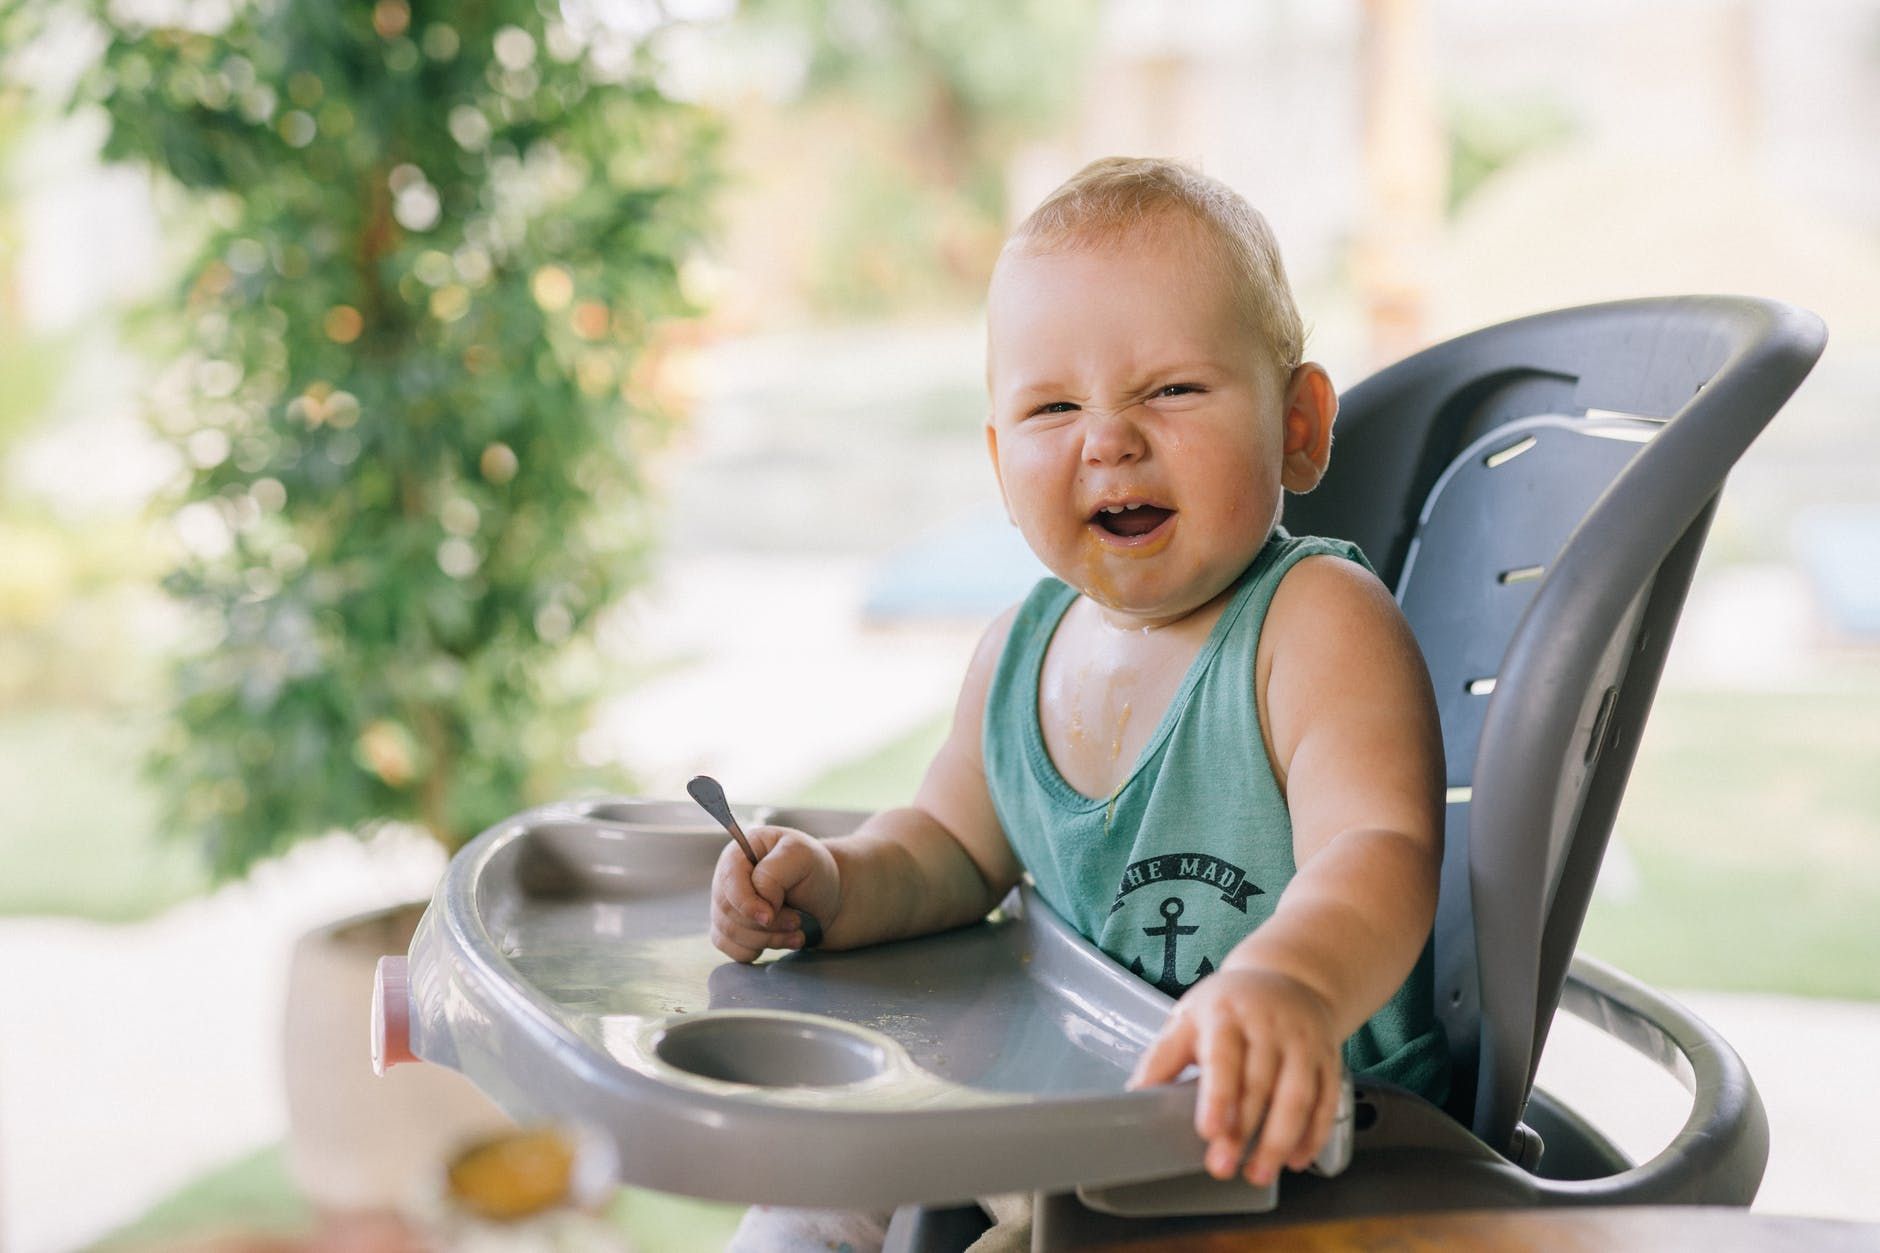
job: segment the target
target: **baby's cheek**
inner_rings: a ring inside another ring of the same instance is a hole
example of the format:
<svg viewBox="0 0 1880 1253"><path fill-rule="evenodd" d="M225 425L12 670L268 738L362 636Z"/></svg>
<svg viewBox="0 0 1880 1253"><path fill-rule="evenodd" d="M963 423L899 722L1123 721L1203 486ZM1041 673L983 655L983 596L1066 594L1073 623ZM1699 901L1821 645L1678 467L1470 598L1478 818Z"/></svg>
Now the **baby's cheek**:
<svg viewBox="0 0 1880 1253"><path fill-rule="evenodd" d="M1229 493L1222 513L1225 532L1232 535L1252 534L1257 531L1262 533L1271 521L1274 507L1274 498L1265 492L1258 481L1254 480L1246 484L1241 490Z"/></svg>
<svg viewBox="0 0 1880 1253"><path fill-rule="evenodd" d="M1280 479L1281 467L1277 455L1271 460L1261 460L1248 468L1243 490L1235 495L1240 518L1236 520L1263 527L1270 523L1283 495Z"/></svg>

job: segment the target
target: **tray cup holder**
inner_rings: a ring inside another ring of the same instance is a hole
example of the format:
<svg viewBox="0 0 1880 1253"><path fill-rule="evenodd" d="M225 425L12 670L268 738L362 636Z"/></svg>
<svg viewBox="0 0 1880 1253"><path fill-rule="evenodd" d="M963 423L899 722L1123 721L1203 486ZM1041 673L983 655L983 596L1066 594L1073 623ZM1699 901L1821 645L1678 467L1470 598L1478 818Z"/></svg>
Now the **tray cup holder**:
<svg viewBox="0 0 1880 1253"><path fill-rule="evenodd" d="M804 1018L748 1014L722 1014L695 1018L669 1026L654 1043L654 1052L666 1065L705 1078L762 1087L836 1087L862 1082L884 1073L891 1063L886 1049L872 1040L836 1024Z"/></svg>
<svg viewBox="0 0 1880 1253"><path fill-rule="evenodd" d="M626 800L596 803L587 807L584 813L591 818L638 827L658 828L672 832L710 834L724 839L722 829L695 803L688 801L652 801ZM734 809L742 822L750 822L753 816L747 809Z"/></svg>

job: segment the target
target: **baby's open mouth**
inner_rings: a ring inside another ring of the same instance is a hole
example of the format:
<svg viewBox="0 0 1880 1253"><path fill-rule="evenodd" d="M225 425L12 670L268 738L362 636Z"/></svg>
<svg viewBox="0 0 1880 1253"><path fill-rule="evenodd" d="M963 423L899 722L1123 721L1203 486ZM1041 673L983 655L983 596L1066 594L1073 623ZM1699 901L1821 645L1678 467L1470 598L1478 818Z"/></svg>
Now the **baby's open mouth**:
<svg viewBox="0 0 1880 1253"><path fill-rule="evenodd" d="M1125 538L1144 536L1155 530L1174 514L1173 510L1149 504L1132 504L1128 505L1113 505L1098 509L1091 517L1091 522L1110 534Z"/></svg>

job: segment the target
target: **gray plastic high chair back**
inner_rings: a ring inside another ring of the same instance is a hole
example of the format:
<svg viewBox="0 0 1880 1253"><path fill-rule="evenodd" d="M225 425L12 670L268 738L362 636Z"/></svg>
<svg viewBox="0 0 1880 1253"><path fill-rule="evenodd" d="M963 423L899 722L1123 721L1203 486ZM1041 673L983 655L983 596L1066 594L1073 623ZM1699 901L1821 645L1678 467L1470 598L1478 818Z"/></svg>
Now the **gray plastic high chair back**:
<svg viewBox="0 0 1880 1253"><path fill-rule="evenodd" d="M1550 312L1477 331L1426 350L1371 377L1344 395L1331 471L1315 493L1288 500L1285 523L1293 532L1335 535L1358 542L1397 596L1426 656L1439 703L1447 760L1446 847L1436 935L1437 999L1458 1071L1451 1111L1490 1146L1518 1160L1531 1157L1520 1121L1668 646L1725 475L1820 357L1827 332L1816 315L1774 301L1717 296L1643 299Z"/></svg>

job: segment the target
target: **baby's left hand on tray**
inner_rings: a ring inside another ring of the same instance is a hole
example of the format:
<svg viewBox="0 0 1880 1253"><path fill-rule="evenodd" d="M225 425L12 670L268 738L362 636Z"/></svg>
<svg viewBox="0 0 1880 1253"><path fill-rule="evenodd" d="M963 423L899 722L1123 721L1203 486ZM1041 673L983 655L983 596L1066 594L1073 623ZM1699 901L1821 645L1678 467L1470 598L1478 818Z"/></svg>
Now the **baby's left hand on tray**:
<svg viewBox="0 0 1880 1253"><path fill-rule="evenodd" d="M1299 1171L1308 1166L1328 1139L1337 1114L1342 1072L1340 1042L1334 1037L1330 1009L1318 993L1295 978L1267 969L1227 967L1206 977L1182 998L1129 1081L1131 1088L1169 1082L1192 1062L1201 1069L1194 1125L1208 1145L1205 1166L1215 1178L1229 1179L1251 1147L1243 1173L1251 1184L1270 1184L1283 1165ZM1260 1133L1257 1145L1248 1144L1254 1131Z"/></svg>

